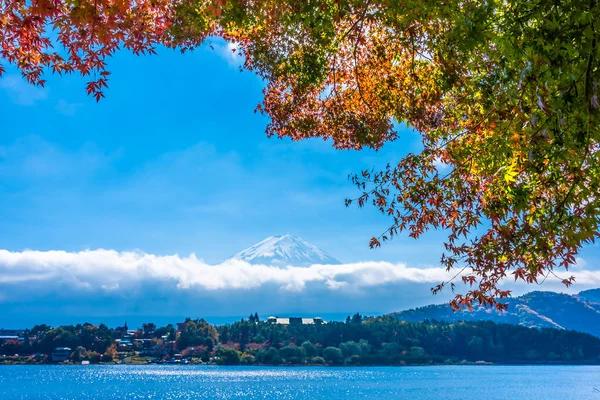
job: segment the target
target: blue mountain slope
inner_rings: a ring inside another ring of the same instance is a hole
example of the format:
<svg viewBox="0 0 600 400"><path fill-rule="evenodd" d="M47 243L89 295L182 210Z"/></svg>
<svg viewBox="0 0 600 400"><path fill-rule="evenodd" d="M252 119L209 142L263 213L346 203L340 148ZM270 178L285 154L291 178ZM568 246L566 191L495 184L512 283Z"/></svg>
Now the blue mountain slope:
<svg viewBox="0 0 600 400"><path fill-rule="evenodd" d="M464 320L489 320L499 323L508 323L531 327L546 328L555 328L580 331L600 337L600 296L600 288L573 295L560 293L536 291L508 300L509 305L506 312L498 312L494 310L479 308L472 311L453 312L448 304L434 305L392 313L393 317L403 320L414 322L432 319L450 322Z"/></svg>

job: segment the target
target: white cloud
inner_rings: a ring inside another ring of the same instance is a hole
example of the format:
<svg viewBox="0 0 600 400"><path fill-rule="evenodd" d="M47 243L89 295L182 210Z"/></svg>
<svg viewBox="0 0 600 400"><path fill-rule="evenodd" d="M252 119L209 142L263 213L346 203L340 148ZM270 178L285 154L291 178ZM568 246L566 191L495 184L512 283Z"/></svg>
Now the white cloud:
<svg viewBox="0 0 600 400"><path fill-rule="evenodd" d="M262 265L252 265L239 261L228 261L212 266L193 254L186 256L172 255L160 256L137 251L120 252L100 249L76 252L27 250L19 252L0 250L0 325L13 326L26 326L36 323L80 322L89 318L106 321L112 318L128 320L133 317L170 316L178 318L188 316L244 315L257 311L261 314L330 313L384 313L448 301L455 295L448 289L437 296L431 296L430 288L450 277L443 268L414 268L401 263L366 262L337 265L315 265L305 268L295 267L279 268ZM511 289L515 296L531 290L551 290L575 293L582 290L600 286L600 271L576 270L577 283L567 290L554 278L550 278L541 286L511 283L509 279L505 287Z"/></svg>
<svg viewBox="0 0 600 400"><path fill-rule="evenodd" d="M588 265L587 261L584 259L580 257L576 257L575 262L575 263L571 268L578 270L580 270L585 269Z"/></svg>
<svg viewBox="0 0 600 400"><path fill-rule="evenodd" d="M102 151L92 144L86 144L74 152L53 143L48 142L44 139L35 135L22 137L9 146L0 146L0 174L4 180L13 179L20 182L34 180L41 180L45 182L52 179L62 181L71 180L75 177L91 176L109 165L112 160L119 157L119 152L107 153Z"/></svg>
<svg viewBox="0 0 600 400"><path fill-rule="evenodd" d="M183 291L188 290L208 292L255 289L267 286L286 292L300 293L315 285L331 291L354 291L388 285L411 284L426 284L430 286L448 279L450 275L442 268L435 267L423 268L410 267L402 263L376 262L365 262L336 265L313 265L309 267L290 267L281 268L263 265L252 265L242 261L230 260L212 266L193 254L183 257L176 254L163 256L149 254L139 251L118 252L114 250L97 249L77 252L57 251L40 251L26 250L18 253L0 249L0 285L7 285L45 281L48 289L68 284L89 291L111 291L134 286L139 287L151 283L170 284L174 290ZM579 268L575 274L577 284L587 286L600 285L600 271L592 271ZM548 284L555 288L553 279L549 279Z"/></svg>
<svg viewBox="0 0 600 400"><path fill-rule="evenodd" d="M422 269L384 262L368 262L340 265L315 265L306 268L296 267L280 268L262 265L253 265L240 261L229 261L216 265L210 265L197 258L194 253L184 258L178 255L160 256L138 252L121 252L100 249L77 252L53 251L34 251L12 252L0 249L0 283L16 283L34 280L46 280L50 282L77 282L79 286L95 290L113 289L124 286L133 281L146 281L153 280L173 282L180 290L198 288L208 291L239 289L252 289L267 285L275 285L281 290L298 292L304 290L310 283L321 283L331 290L346 289L356 289L401 282L436 283L448 278L448 274L441 268Z"/></svg>
<svg viewBox="0 0 600 400"><path fill-rule="evenodd" d="M212 46L218 54L224 59L225 59L230 66L239 67L244 63L244 59L240 52L239 45L231 42L227 42L223 44L216 44Z"/></svg>
<svg viewBox="0 0 600 400"><path fill-rule="evenodd" d="M440 172L448 170L450 167L449 165L444 162L441 158L442 157L436 157L434 161L433 162L433 166Z"/></svg>
<svg viewBox="0 0 600 400"><path fill-rule="evenodd" d="M8 75L0 78L0 89L4 89L15 103L21 105L29 106L33 105L39 101L44 100L48 97L48 91L47 89L32 85L22 78L15 75Z"/></svg>
<svg viewBox="0 0 600 400"><path fill-rule="evenodd" d="M62 99L57 102L55 108L58 112L67 116L74 116L77 112L77 110L81 108L83 105L79 103L70 103L63 99Z"/></svg>
<svg viewBox="0 0 600 400"><path fill-rule="evenodd" d="M119 252L112 250L99 249L76 252L27 250L19 252L0 250L0 319L0 325L33 324L42 321L79 319L102 315L124 316L155 315L240 315L257 311L262 314L281 313L389 312L430 303L448 301L450 294L433 298L429 288L448 277L442 268L421 269L384 262L368 262L340 265L315 265L305 268L295 267L279 268L262 265L251 265L241 261L228 261L212 266L193 254L186 256L173 255L161 256L137 251Z"/></svg>

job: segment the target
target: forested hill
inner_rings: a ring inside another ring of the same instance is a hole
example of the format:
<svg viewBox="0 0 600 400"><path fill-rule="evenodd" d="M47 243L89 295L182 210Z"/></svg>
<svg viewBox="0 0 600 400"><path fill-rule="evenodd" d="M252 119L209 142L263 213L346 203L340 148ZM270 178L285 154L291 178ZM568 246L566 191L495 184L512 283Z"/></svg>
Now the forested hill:
<svg viewBox="0 0 600 400"><path fill-rule="evenodd" d="M551 328L574 330L591 334L600 337L600 288L581 292L575 296L561 293L537 291L507 300L509 305L506 312L499 312L486 308L480 308L473 311L453 312L449 305L432 305L389 314L400 320L415 322L426 320L432 320L452 322L457 321L472 321L487 320L496 322L520 325L528 327Z"/></svg>
<svg viewBox="0 0 600 400"><path fill-rule="evenodd" d="M25 363L78 362L84 361L109 363L120 362L206 362L221 364L306 365L324 364L331 365L405 365L446 364L484 361L498 363L583 363L600 364L600 338L580 332L546 328L540 329L482 321L449 323L428 321L415 323L402 321L388 316L365 318L357 314L343 322L306 324L298 323L287 325L263 321L256 314L230 325L212 326L202 319L189 319L174 326L159 327L149 322L140 329L116 328L88 324L54 327L39 325L19 333L19 339L0 340L0 363Z"/></svg>

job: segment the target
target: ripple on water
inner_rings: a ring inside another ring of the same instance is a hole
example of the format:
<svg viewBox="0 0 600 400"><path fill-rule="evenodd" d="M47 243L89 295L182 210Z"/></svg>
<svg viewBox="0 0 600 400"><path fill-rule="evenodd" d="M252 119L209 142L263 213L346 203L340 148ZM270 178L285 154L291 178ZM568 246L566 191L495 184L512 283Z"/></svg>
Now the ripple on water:
<svg viewBox="0 0 600 400"><path fill-rule="evenodd" d="M441 398L451 400L477 397L489 400L513 398L555 400L568 398L579 399L600 399L593 388L598 386L600 367L549 366L491 367L446 366L434 367L367 367L353 368L299 367L234 367L149 365L145 366L0 366L0 400L38 399L57 400L85 399L122 400L155 399L176 400L199 399L325 399L330 400L343 398L432 400ZM539 376L553 376L550 381Z"/></svg>

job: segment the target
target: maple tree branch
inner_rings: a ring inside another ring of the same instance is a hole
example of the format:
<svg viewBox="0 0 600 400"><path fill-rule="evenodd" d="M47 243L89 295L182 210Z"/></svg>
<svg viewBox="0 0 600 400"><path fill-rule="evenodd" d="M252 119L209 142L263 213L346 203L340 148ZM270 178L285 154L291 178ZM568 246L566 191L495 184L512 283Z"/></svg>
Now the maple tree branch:
<svg viewBox="0 0 600 400"><path fill-rule="evenodd" d="M365 19L370 5L370 0L369 0L365 2L365 8L362 14L350 27L339 39L338 42L341 42L346 39L346 38L358 25L360 23Z"/></svg>

